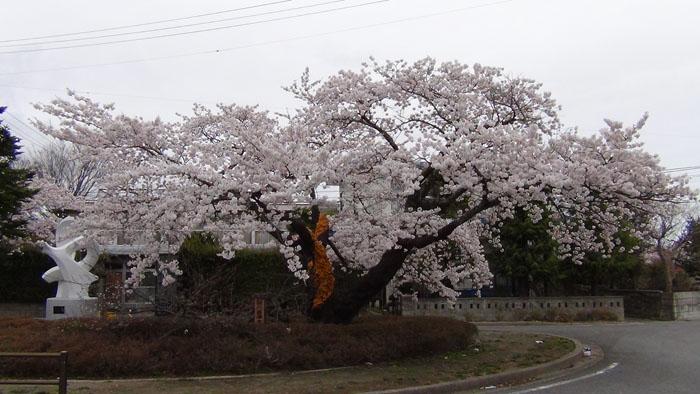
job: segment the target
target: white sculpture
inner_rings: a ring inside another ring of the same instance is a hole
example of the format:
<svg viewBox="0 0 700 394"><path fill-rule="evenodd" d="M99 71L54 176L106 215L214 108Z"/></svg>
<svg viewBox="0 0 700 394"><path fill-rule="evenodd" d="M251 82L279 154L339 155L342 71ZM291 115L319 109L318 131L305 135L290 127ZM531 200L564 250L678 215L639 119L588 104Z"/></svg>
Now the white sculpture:
<svg viewBox="0 0 700 394"><path fill-rule="evenodd" d="M59 223L56 234L56 246L54 247L42 241L38 242L42 251L50 257L57 265L44 273L42 277L48 283L58 282L56 297L47 299L46 312L47 319L51 319L67 317L79 317L96 314L96 298L88 296L88 287L99 278L90 272L98 259L100 251L99 245L93 240L89 239L86 246L87 252L86 256L80 261L75 261L75 253L84 237L80 236L67 239L66 235L74 219L70 217L64 219Z"/></svg>
<svg viewBox="0 0 700 394"><path fill-rule="evenodd" d="M57 265L44 273L42 277L48 283L58 282L58 285L56 297L68 299L83 299L88 297L88 286L99 278L90 272L97 261L99 256L99 247L95 241L90 239L87 245L87 254L81 261L76 261L74 258L78 243L85 238L81 236L71 240L65 241L53 247L42 241L39 243L43 252L49 256Z"/></svg>

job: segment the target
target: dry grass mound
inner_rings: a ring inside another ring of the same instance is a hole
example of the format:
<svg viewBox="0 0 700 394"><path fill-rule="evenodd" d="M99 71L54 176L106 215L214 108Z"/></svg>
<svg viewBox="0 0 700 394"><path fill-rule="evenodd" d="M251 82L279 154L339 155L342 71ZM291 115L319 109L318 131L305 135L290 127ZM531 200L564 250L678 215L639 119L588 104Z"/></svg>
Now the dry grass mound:
<svg viewBox="0 0 700 394"><path fill-rule="evenodd" d="M224 318L194 320L190 319L154 318L112 321L82 319L78 320L46 321L27 319L0 319L0 352L54 352L65 350L69 351L69 372L71 377L103 377L176 376L214 374L235 374L312 369L372 363L431 355L464 349L473 342L477 331L475 325L446 318L430 317L379 317L362 319L350 325L335 325L303 323L257 325ZM4 376L41 377L54 377L57 369L54 360L36 360L0 359L0 374Z"/></svg>

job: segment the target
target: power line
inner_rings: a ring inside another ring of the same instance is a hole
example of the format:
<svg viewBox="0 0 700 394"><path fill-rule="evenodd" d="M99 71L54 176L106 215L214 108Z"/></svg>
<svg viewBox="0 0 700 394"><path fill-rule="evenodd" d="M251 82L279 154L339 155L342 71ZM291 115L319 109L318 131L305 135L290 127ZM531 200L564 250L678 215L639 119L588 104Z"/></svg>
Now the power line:
<svg viewBox="0 0 700 394"><path fill-rule="evenodd" d="M34 137L32 134L32 137L38 140L42 140L42 138L46 138L45 142L37 143L36 141L32 141L43 147L44 145L49 143L52 138L41 132L37 130L32 126L27 124L23 120L16 116L11 112L7 111L6 113L26 128L29 131L23 130L25 132L32 133L36 133L42 137ZM21 129L14 126L19 130Z"/></svg>
<svg viewBox="0 0 700 394"><path fill-rule="evenodd" d="M42 69L8 72L0 73L1 76L28 74L47 72L63 71L67 71L90 68L141 63L146 62L168 60L205 55L215 54L261 46L286 43L296 41L338 34L402 23L435 17L475 9L488 7L512 2L516 0L501 0L468 7L457 8L439 12L392 20L384 22L375 23L313 34L260 42L231 47L163 56L110 62Z"/></svg>
<svg viewBox="0 0 700 394"><path fill-rule="evenodd" d="M700 164L695 166L679 167L675 168L671 168L661 171L665 173L682 172L694 170L700 169Z"/></svg>
<svg viewBox="0 0 700 394"><path fill-rule="evenodd" d="M181 25L164 27L130 32L125 32L102 35L56 40L34 42L26 44L20 44L0 45L0 48L21 47L58 43L90 40L104 38L124 36L170 30L180 29L188 27L213 24L229 21L256 17L261 16L281 13L303 9L313 8L325 5L348 1L346 0L334 0L302 6L294 7L278 10L264 12L221 19L210 21L192 23Z"/></svg>
<svg viewBox="0 0 700 394"><path fill-rule="evenodd" d="M100 92L70 89L71 91L82 94L91 95L112 96L132 98L154 100L173 101L193 103L196 102L210 104L215 104L218 102L211 100L195 100L183 98L168 97L150 96L115 93ZM28 87L3 84L0 84L0 87L4 87L18 89L45 91L63 93L67 92L65 89L49 88Z"/></svg>
<svg viewBox="0 0 700 394"><path fill-rule="evenodd" d="M191 104L196 103L215 105L224 101L204 100L155 96L150 96L129 94L105 92L101 92L72 89L44 88L19 86L13 85L0 84L0 87L4 87L16 89L22 89L53 92L64 93L68 90L77 93L87 95L123 97L136 99L183 102ZM270 112L283 113L288 110L288 108L282 109L276 108L268 109ZM43 135L41 132L37 131Z"/></svg>
<svg viewBox="0 0 700 394"><path fill-rule="evenodd" d="M28 129L30 130L34 130L34 128L26 123L16 116L11 112L7 112L7 114L14 118L17 121ZM42 135L44 134L42 133L41 133Z"/></svg>
<svg viewBox="0 0 700 394"><path fill-rule="evenodd" d="M10 126L10 130L15 136L21 140L26 142L30 142L31 144L39 146L40 148L44 148L48 142L43 142L39 140L21 128L16 124L14 122L10 122L7 118L3 122ZM25 148L27 146L22 146Z"/></svg>
<svg viewBox="0 0 700 394"><path fill-rule="evenodd" d="M28 141L40 148L44 148L51 143L38 137L33 135L30 131L24 130L20 128L15 124L9 123L13 126L12 130L14 130L21 139Z"/></svg>
<svg viewBox="0 0 700 394"><path fill-rule="evenodd" d="M16 124L8 119L4 119L3 122L6 126L7 125L11 133L12 134L13 134L18 138L22 140L27 140L33 143L38 144L39 142L32 137L27 134L24 133L26 132L22 129Z"/></svg>
<svg viewBox="0 0 700 394"><path fill-rule="evenodd" d="M324 14L349 9L363 7L380 3L388 2L390 0L377 0L373 1L325 10L304 13L287 16L237 24L190 31L164 34L146 37L127 39L72 45L44 48L34 48L0 52L0 55L40 52L57 50L108 45L148 40L208 32L261 24L299 18L307 16Z"/></svg>
<svg viewBox="0 0 700 394"><path fill-rule="evenodd" d="M185 20L233 12L250 9L258 8L293 1L291 0L280 0L282 1L277 1L259 4L251 6L237 8L201 14L189 16L142 23L129 25L124 25L106 28L90 30L68 33L56 34L15 39L0 40L0 43L12 42L29 41L48 38L53 38L94 33L104 32L151 25Z"/></svg>

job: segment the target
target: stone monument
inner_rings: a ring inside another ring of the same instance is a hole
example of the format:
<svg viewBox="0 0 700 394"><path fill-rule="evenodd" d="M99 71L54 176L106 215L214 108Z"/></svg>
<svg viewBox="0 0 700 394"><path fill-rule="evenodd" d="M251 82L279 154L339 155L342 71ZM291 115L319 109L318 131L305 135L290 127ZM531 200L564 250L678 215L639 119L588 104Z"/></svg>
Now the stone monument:
<svg viewBox="0 0 700 394"><path fill-rule="evenodd" d="M88 239L86 247L87 255L80 261L75 261L75 254L80 244L84 243L85 239L82 235L77 237L70 235L71 225L75 220L70 217L64 219L58 224L56 232L56 246L54 247L42 241L38 242L42 250L58 265L50 269L43 274L42 279L49 283L58 282L57 295L46 300L46 319L50 320L66 318L89 317L99 317L97 298L88 296L88 286L99 278L90 272L98 259L100 251L99 245L92 239Z"/></svg>

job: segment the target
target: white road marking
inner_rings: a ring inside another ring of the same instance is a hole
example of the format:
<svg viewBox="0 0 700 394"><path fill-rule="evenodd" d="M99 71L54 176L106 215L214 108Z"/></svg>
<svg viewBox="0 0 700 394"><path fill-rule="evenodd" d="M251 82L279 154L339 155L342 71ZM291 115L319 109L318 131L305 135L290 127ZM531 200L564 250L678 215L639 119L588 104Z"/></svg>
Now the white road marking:
<svg viewBox="0 0 700 394"><path fill-rule="evenodd" d="M608 366L600 370L590 374L585 375L575 378L563 381L556 382L551 384L545 385L540 386L525 390L519 391L514 392L513 394L520 394L534 392L548 389L571 383L583 380L603 374L613 369L620 364L616 362L613 362Z"/></svg>

